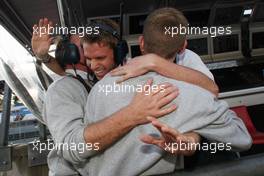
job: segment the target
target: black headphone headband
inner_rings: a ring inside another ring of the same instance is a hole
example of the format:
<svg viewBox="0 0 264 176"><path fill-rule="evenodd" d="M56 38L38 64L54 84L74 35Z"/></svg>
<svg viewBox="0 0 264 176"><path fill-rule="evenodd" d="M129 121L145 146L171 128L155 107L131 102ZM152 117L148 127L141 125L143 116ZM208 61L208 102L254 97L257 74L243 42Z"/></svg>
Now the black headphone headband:
<svg viewBox="0 0 264 176"><path fill-rule="evenodd" d="M95 27L99 27L99 31L101 30L106 32L110 34L114 37L118 39L119 41L120 39L120 35L117 30L116 30L112 27L110 25L96 22L92 22L90 26L94 28Z"/></svg>
<svg viewBox="0 0 264 176"><path fill-rule="evenodd" d="M114 47L114 55L115 63L118 65L123 64L125 60L125 58L128 52L128 46L126 41L121 39L120 35L117 30L114 29L111 25L99 22L92 22L91 25L91 27L99 27L99 32L100 30L106 32L110 34L118 40L118 44L117 42L115 49Z"/></svg>
<svg viewBox="0 0 264 176"><path fill-rule="evenodd" d="M78 47L74 44L70 42L69 36L63 36L62 40L58 44L55 52L55 56L58 61L60 65L64 67L67 64L77 64L80 60L80 56ZM110 25L98 22L93 22L89 25L92 27L98 27L100 32L100 30L106 32L110 34L118 40L118 44L117 42L115 49L114 47L114 55L115 63L118 65L122 65L126 56L128 52L128 46L125 40L119 40L121 39L119 34L117 30L116 30L111 26Z"/></svg>

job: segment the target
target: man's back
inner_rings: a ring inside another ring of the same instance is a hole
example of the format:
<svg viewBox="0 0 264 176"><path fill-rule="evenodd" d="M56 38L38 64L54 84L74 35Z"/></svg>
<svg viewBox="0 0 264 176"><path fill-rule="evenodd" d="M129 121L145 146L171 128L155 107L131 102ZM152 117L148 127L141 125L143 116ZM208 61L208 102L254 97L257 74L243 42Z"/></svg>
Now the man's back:
<svg viewBox="0 0 264 176"><path fill-rule="evenodd" d="M170 82L179 88L180 94L174 101L178 106L177 110L168 115L164 116L160 120L181 132L195 131L208 139L227 143L231 142L234 149L244 149L249 147L251 143L250 137L242 121L235 116L232 111L228 111L228 106L225 102L215 100L214 95L207 91L196 86L183 82L170 79L159 75L155 73L150 73L136 78L131 79L120 85L115 84L116 77L107 76L95 85L90 94L88 100L86 107L87 112L85 119L85 123L92 123L110 115L126 105L131 101L134 94L132 90L140 90L144 84L148 79L153 78L154 85L166 82ZM150 124L145 124L137 127L132 130L124 137L102 153L92 157L86 165L84 170L88 169L88 173L92 175L136 175L144 173L151 174L158 174L172 172L175 168L175 164L180 157L165 155L165 152L154 146L143 144L139 139L140 134L154 134L158 135L158 131L153 128ZM182 161L177 164L179 168Z"/></svg>

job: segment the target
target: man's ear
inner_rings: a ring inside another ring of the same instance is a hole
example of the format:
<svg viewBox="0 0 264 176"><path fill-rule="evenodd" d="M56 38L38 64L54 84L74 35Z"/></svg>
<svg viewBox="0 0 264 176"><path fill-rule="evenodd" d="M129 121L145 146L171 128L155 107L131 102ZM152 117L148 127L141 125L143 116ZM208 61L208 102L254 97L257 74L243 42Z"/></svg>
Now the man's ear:
<svg viewBox="0 0 264 176"><path fill-rule="evenodd" d="M141 34L138 39L139 44L140 48L141 54L144 54L144 38Z"/></svg>
<svg viewBox="0 0 264 176"><path fill-rule="evenodd" d="M188 43L187 44L187 40L186 39L183 45L183 46L178 53L180 54L184 52L186 48Z"/></svg>

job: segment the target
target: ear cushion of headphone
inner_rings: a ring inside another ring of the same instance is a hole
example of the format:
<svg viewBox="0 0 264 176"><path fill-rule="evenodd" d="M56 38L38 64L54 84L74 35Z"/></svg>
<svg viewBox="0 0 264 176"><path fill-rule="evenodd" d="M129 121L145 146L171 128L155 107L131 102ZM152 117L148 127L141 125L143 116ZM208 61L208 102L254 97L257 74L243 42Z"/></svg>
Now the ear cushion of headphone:
<svg viewBox="0 0 264 176"><path fill-rule="evenodd" d="M67 41L61 41L57 46L55 53L55 56L61 66L63 66L63 67L68 64L77 64L80 60L80 55L78 47L74 44Z"/></svg>
<svg viewBox="0 0 264 176"><path fill-rule="evenodd" d="M119 65L121 64L122 65L126 56L128 52L128 45L126 41L124 40L122 40L118 42L115 49L114 48L114 53L116 64Z"/></svg>
<svg viewBox="0 0 264 176"><path fill-rule="evenodd" d="M68 43L65 53L65 59L67 64L75 64L79 63L80 59L80 55L78 47L75 44L71 43L69 45Z"/></svg>

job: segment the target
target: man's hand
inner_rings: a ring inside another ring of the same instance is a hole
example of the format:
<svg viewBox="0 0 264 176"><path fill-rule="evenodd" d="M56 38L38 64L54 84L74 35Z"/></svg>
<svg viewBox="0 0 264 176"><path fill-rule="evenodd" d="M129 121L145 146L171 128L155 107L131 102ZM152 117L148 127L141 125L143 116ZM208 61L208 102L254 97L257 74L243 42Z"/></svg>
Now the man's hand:
<svg viewBox="0 0 264 176"><path fill-rule="evenodd" d="M121 76L121 78L117 80L117 83L120 83L130 78L136 77L144 74L152 70L151 68L152 68L155 63L155 60L159 59L159 56L154 54L147 54L145 55L136 57L131 60L127 61L126 65L119 67L118 67L110 72L111 76Z"/></svg>
<svg viewBox="0 0 264 176"><path fill-rule="evenodd" d="M39 20L39 24L37 25L36 23L33 27L33 33L31 42L32 48L33 51L36 56L40 58L45 58L47 55L53 38L51 38L48 32L49 29L48 26L51 27L53 23L46 18Z"/></svg>
<svg viewBox="0 0 264 176"><path fill-rule="evenodd" d="M132 121L137 125L147 123L148 121L146 117L150 116L155 117L159 117L163 116L172 112L177 108L175 104L173 104L167 107L163 107L170 103L178 96L179 92L178 88L169 83L165 83L158 85L158 89L151 88L152 82L152 80L148 80L146 84L145 83L144 88L142 92L137 92L131 103L126 107L132 111L130 112L134 114Z"/></svg>
<svg viewBox="0 0 264 176"><path fill-rule="evenodd" d="M180 154L187 156L192 155L195 151L195 145L189 145L195 143L195 144L200 142L200 136L196 133L192 132L183 134L172 128L160 122L156 119L152 117L148 117L148 119L152 124L155 127L159 130L162 135L160 138L155 137L148 135L144 135L140 136L140 140L145 143L155 145L170 153L177 155ZM181 150L180 145L180 143L184 143L188 146L193 146L189 148L187 146L184 150Z"/></svg>
<svg viewBox="0 0 264 176"><path fill-rule="evenodd" d="M110 116L106 117L102 120L88 125L85 129L84 134L84 138L87 143L100 143L100 151L108 147L118 140L134 128L139 125L144 124L150 121L146 118L149 116L160 117L169 113L176 109L176 105L171 105L164 108L164 107L176 98L179 94L178 89L174 87L168 83L161 84L158 89L149 90L153 80L148 80L142 92L138 92L134 97L131 103L125 107L114 113Z"/></svg>

